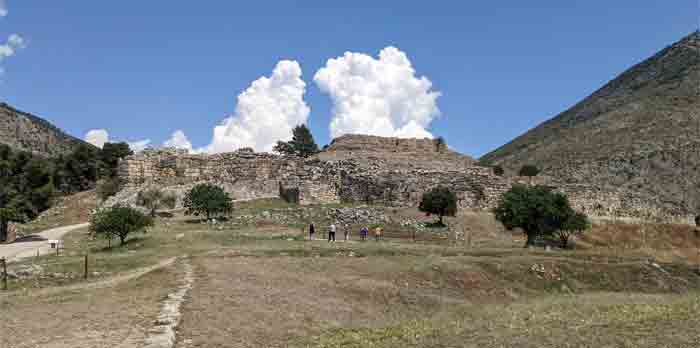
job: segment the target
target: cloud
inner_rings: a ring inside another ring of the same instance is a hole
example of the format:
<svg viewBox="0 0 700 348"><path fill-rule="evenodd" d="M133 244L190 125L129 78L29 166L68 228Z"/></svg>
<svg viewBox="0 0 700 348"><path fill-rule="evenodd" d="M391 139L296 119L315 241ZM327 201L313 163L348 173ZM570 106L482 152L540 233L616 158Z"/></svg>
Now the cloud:
<svg viewBox="0 0 700 348"><path fill-rule="evenodd" d="M211 153L229 152L244 147L250 147L257 151L265 151L270 152L278 140L286 141L292 139L292 128L306 122L311 111L303 99L306 83L301 79L302 73L300 65L295 61L282 60L278 63L269 77L261 77L255 81L243 92L237 97L237 104L234 114L224 120L214 128L212 143L200 151Z"/></svg>
<svg viewBox="0 0 700 348"><path fill-rule="evenodd" d="M0 17L4 17L8 15L8 11L7 7L6 2L5 0L0 0Z"/></svg>
<svg viewBox="0 0 700 348"><path fill-rule="evenodd" d="M378 59L362 53L346 52L343 56L328 60L325 67L321 68L314 76L314 80L322 92L329 94L333 103L333 115L330 126L331 136L336 137L346 134L363 134L409 138L434 137L427 129L430 123L441 114L436 102L441 93L431 90L432 84L427 77L417 77L410 61L405 53L394 47L387 47L380 51Z"/></svg>
<svg viewBox="0 0 700 348"><path fill-rule="evenodd" d="M131 150L135 153L140 152L144 150L150 146L151 140L149 139L143 139L145 140L141 140L132 142L127 142Z"/></svg>
<svg viewBox="0 0 700 348"><path fill-rule="evenodd" d="M26 47L25 41L22 37L17 34L11 34L7 40L4 44L0 45L0 63L6 58L15 55L17 51Z"/></svg>
<svg viewBox="0 0 700 348"><path fill-rule="evenodd" d="M94 129L87 132L84 138L86 142L87 142L97 147L102 148L105 143L109 142L109 134L107 130L103 129Z"/></svg>
<svg viewBox="0 0 700 348"><path fill-rule="evenodd" d="M99 148L103 148L105 143L118 142L110 138L109 133L106 129L94 129L87 132L84 138L85 141ZM131 142L127 142L131 150L135 152L140 152L147 148L151 141L149 138L144 140L137 141Z"/></svg>
<svg viewBox="0 0 700 348"><path fill-rule="evenodd" d="M164 142L163 146L165 147L172 148L188 150L189 152L193 152L193 148L192 144L182 130L177 130L172 134L170 139Z"/></svg>

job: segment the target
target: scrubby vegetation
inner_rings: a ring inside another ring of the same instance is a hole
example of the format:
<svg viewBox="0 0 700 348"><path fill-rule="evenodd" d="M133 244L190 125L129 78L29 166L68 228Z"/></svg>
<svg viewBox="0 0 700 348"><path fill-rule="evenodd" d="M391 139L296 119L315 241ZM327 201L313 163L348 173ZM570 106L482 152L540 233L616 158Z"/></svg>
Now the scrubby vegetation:
<svg viewBox="0 0 700 348"><path fill-rule="evenodd" d="M126 143L112 144L107 143L102 150L88 145L82 145L76 148L72 153L54 158L48 158L30 153L14 150L8 146L0 144L0 241L4 241L9 221L24 222L34 219L42 212L51 207L54 199L59 196L77 193L95 188L99 180L104 180L100 187L100 197L105 198L116 192L117 186L115 179L118 160L132 153Z"/></svg>
<svg viewBox="0 0 700 348"><path fill-rule="evenodd" d="M527 237L525 246L532 246L537 238L558 235L565 247L570 236L574 233L579 233L588 228L589 224L587 217L583 214L574 211L568 199L563 193L555 192L544 186L533 186L515 185L503 195L498 205L494 210L495 217L509 230L519 228L523 230Z"/></svg>
<svg viewBox="0 0 700 348"><path fill-rule="evenodd" d="M212 216L230 213L233 209L233 201L229 194L220 187L212 184L199 184L191 189L184 198L183 204L187 215L193 215L198 216L202 214L205 215L207 220L211 220Z"/></svg>
<svg viewBox="0 0 700 348"><path fill-rule="evenodd" d="M439 186L425 193L423 196L419 206L419 210L426 213L438 215L439 218L438 223L439 226L444 226L443 217L448 216L454 216L457 211L457 197L448 187Z"/></svg>

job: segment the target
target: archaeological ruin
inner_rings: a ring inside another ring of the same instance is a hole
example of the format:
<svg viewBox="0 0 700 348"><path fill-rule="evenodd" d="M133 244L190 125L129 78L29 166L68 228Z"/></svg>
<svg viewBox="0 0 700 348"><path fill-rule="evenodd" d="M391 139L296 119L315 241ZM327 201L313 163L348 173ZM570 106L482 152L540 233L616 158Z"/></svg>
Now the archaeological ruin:
<svg viewBox="0 0 700 348"><path fill-rule="evenodd" d="M330 146L322 152L308 159L264 153L256 153L249 149L242 149L235 152L211 155L193 154L173 149L147 150L129 157L120 162L119 173L122 190L118 195L109 200L108 204L123 202L133 204L138 191L147 186L157 186L181 196L195 184L208 182L220 185L238 201L262 198L280 198L303 205L335 203L361 203L400 207L417 206L423 193L438 185L446 185L458 195L460 209L487 210L495 206L501 194L517 182L523 182L522 178L505 178L493 174L492 168L478 165L474 159L451 150L439 141L428 139L405 139L358 135L345 135L334 140ZM574 206L592 216L603 218L678 221L686 219L682 213L669 210L662 205L646 201L629 191L605 189L570 183L561 184L550 178L538 178L538 183L549 185L568 194Z"/></svg>

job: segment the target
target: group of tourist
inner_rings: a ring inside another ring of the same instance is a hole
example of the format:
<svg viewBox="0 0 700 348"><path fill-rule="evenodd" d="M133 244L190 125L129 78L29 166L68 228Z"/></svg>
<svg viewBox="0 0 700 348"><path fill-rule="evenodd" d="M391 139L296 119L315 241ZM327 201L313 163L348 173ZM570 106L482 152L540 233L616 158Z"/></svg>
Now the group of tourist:
<svg viewBox="0 0 700 348"><path fill-rule="evenodd" d="M335 223L332 223L328 228L328 242L336 242L336 236L337 228ZM360 229L360 237L362 241L366 241L368 237L370 229L366 225ZM381 241L383 230L381 227L377 226L374 230L374 237L377 242ZM309 227L309 240L315 240L316 228L312 222ZM351 232L347 225L344 229L344 240L349 241L351 237Z"/></svg>

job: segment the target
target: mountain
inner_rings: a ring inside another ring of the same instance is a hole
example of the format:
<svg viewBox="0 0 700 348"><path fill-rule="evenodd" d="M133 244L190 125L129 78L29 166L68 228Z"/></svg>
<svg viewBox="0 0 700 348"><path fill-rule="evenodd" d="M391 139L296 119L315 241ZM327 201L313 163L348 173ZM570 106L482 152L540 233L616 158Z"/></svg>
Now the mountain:
<svg viewBox="0 0 700 348"><path fill-rule="evenodd" d="M19 150L27 151L48 156L54 156L69 153L78 146L87 144L86 142L69 135L47 121L43 119L25 112L19 111L5 103L0 103L0 142Z"/></svg>
<svg viewBox="0 0 700 348"><path fill-rule="evenodd" d="M554 181L566 184L589 184L604 190L631 190L663 209L692 213L700 210L700 32L694 32L645 61L633 67L575 106L481 158L482 163L502 166L510 176L525 164L535 164Z"/></svg>

